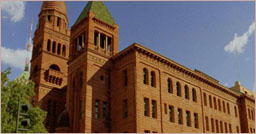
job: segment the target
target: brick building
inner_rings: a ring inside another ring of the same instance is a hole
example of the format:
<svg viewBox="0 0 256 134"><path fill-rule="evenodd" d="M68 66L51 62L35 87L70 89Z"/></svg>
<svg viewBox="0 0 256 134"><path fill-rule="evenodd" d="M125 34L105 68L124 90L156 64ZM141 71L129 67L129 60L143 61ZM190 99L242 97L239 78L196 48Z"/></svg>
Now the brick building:
<svg viewBox="0 0 256 134"><path fill-rule="evenodd" d="M255 98L252 92L245 88L237 81L233 88L228 88L218 83L218 81L198 70L192 70L173 61L139 44L135 43L120 52L118 50L118 26L107 9L103 2L88 2L79 17L69 31L66 6L64 2L47 1L42 4L41 10L38 16L38 25L33 38L33 53L31 63L31 73L30 77L35 83L35 89L36 95L32 100L34 105L40 104L43 109L48 112L45 123L49 132L159 132L163 133L180 132L208 132L206 133L215 132L231 133L238 132L255 132Z"/></svg>

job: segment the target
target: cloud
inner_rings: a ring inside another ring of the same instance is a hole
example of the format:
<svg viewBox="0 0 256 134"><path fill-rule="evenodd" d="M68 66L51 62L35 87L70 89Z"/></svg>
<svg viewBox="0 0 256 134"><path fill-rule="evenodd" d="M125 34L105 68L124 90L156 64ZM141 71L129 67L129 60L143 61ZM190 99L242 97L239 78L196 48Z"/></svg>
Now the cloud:
<svg viewBox="0 0 256 134"><path fill-rule="evenodd" d="M17 22L21 20L24 16L25 10L25 2L21 1L2 1L1 9L2 11L7 13L8 14L10 18L12 22ZM6 20L6 17L9 17L7 16L5 16L5 18Z"/></svg>
<svg viewBox="0 0 256 134"><path fill-rule="evenodd" d="M237 33L234 34L234 36L233 40L228 43L224 48L225 52L234 53L235 53L239 54L244 52L244 48L246 45L248 41L248 38L254 33L255 29L255 22L253 22L249 27L247 31L240 36L239 37Z"/></svg>
<svg viewBox="0 0 256 134"><path fill-rule="evenodd" d="M31 57L31 52L27 52L27 50L25 49L16 49L16 50L8 48L2 46L1 49L1 59L3 64L7 64L11 66L12 67L17 68L23 70L24 70L25 66L26 57L28 57L30 61Z"/></svg>

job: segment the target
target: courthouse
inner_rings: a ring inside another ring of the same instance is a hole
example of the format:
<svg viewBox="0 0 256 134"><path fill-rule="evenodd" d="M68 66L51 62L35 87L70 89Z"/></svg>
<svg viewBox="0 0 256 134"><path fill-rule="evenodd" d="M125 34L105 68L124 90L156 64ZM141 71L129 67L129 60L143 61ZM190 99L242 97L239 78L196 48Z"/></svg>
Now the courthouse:
<svg viewBox="0 0 256 134"><path fill-rule="evenodd" d="M62 1L44 1L39 14L37 28L34 34L33 43L33 50L31 62L30 79L35 82L35 90L36 96L32 98L33 105L40 105L42 109L48 112L44 124L49 132L90 133L124 132L135 133L228 133L255 132L255 98L254 93L242 86L240 82L236 81L233 87L228 88L220 84L219 81L198 70L192 70L145 47L147 44L141 45L137 43L132 44L120 52L118 46L119 27L103 2L95 2L89 1L75 22L69 30L68 28L69 22L67 14L66 4Z"/></svg>

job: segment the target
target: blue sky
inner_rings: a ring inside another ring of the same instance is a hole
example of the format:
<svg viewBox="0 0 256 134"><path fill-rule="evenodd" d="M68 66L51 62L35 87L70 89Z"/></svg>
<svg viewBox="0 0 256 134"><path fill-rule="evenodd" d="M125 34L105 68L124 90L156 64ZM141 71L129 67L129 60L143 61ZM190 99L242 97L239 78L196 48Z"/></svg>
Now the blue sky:
<svg viewBox="0 0 256 134"><path fill-rule="evenodd" d="M119 26L119 51L136 42L193 70L197 69L207 74L220 81L220 83L228 87L233 86L234 82L238 80L241 81L241 84L250 89L254 89L255 59L255 45L254 2L105 2L105 3L116 22ZM34 17L33 33L36 27L38 14L39 14L42 2L22 2L18 4L3 3L2 7L1 24L1 42L2 48L1 53L2 61L1 65L3 70L10 66L12 67L12 73L9 78L13 79L22 73L25 60L24 56L25 50L25 46L28 40L31 18ZM69 28L73 25L87 2L66 2L69 21Z"/></svg>

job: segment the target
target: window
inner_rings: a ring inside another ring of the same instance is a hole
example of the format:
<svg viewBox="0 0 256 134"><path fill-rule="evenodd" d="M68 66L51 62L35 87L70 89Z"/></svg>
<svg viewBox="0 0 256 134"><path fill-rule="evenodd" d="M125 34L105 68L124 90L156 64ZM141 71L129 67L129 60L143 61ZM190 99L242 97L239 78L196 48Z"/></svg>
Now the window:
<svg viewBox="0 0 256 134"><path fill-rule="evenodd" d="M178 122L179 124L183 124L182 113L182 109L178 108Z"/></svg>
<svg viewBox="0 0 256 134"><path fill-rule="evenodd" d="M66 54L66 46L64 44L62 47L62 56L64 56L65 58Z"/></svg>
<svg viewBox="0 0 256 134"><path fill-rule="evenodd" d="M103 102L103 119L106 120L107 118L107 102Z"/></svg>
<svg viewBox="0 0 256 134"><path fill-rule="evenodd" d="M169 118L170 122L174 122L174 107L173 106L169 106Z"/></svg>
<svg viewBox="0 0 256 134"><path fill-rule="evenodd" d="M248 114L250 120L251 118L250 109L248 107Z"/></svg>
<svg viewBox="0 0 256 134"><path fill-rule="evenodd" d="M150 131L148 130L143 131L146 133L150 133Z"/></svg>
<svg viewBox="0 0 256 134"><path fill-rule="evenodd" d="M60 17L57 17L57 26L60 26Z"/></svg>
<svg viewBox="0 0 256 134"><path fill-rule="evenodd" d="M94 45L97 46L98 44L98 32L96 30L94 33Z"/></svg>
<svg viewBox="0 0 256 134"><path fill-rule="evenodd" d="M47 43L47 51L50 51L51 49L51 40L48 40Z"/></svg>
<svg viewBox="0 0 256 134"><path fill-rule="evenodd" d="M84 41L85 33L83 33L77 37L76 40L76 51L81 51L82 49L83 47L84 49Z"/></svg>
<svg viewBox="0 0 256 134"><path fill-rule="evenodd" d="M106 35L102 34L100 34L100 47L103 49L105 49Z"/></svg>
<svg viewBox="0 0 256 134"><path fill-rule="evenodd" d="M152 100L152 118L157 118L157 108L156 101L154 100Z"/></svg>
<svg viewBox="0 0 256 134"><path fill-rule="evenodd" d="M49 68L56 71L60 71L59 65L58 67L56 64L52 64Z"/></svg>
<svg viewBox="0 0 256 134"><path fill-rule="evenodd" d="M145 67L143 70L143 82L144 84L148 84L148 71Z"/></svg>
<svg viewBox="0 0 256 134"><path fill-rule="evenodd" d="M228 114L230 114L230 110L229 103L227 103L227 108Z"/></svg>
<svg viewBox="0 0 256 134"><path fill-rule="evenodd" d="M237 110L236 106L234 106L235 116L236 118L237 116Z"/></svg>
<svg viewBox="0 0 256 134"><path fill-rule="evenodd" d="M127 70L127 69L123 71L124 83L124 87L127 87L128 83Z"/></svg>
<svg viewBox="0 0 256 134"><path fill-rule="evenodd" d="M225 121L225 133L228 133L227 124Z"/></svg>
<svg viewBox="0 0 256 134"><path fill-rule="evenodd" d="M192 100L195 102L197 102L197 98L196 91L193 87L192 92Z"/></svg>
<svg viewBox="0 0 256 134"><path fill-rule="evenodd" d="M217 104L216 99L217 98L213 97L214 105L214 109L218 110L217 109Z"/></svg>
<svg viewBox="0 0 256 134"><path fill-rule="evenodd" d="M164 109L166 115L167 113L167 105L168 104L164 103Z"/></svg>
<svg viewBox="0 0 256 134"><path fill-rule="evenodd" d="M194 126L195 128L199 128L198 119L198 114L196 113L194 113Z"/></svg>
<svg viewBox="0 0 256 134"><path fill-rule="evenodd" d="M108 38L107 45L107 49L110 53L111 49L111 46L112 38L110 37L106 37Z"/></svg>
<svg viewBox="0 0 256 134"><path fill-rule="evenodd" d="M225 104L224 100L223 103L223 112L226 113Z"/></svg>
<svg viewBox="0 0 256 134"><path fill-rule="evenodd" d="M157 133L159 132L153 131L153 133Z"/></svg>
<svg viewBox="0 0 256 134"><path fill-rule="evenodd" d="M204 95L204 105L207 106L207 100L206 93L204 93L203 97Z"/></svg>
<svg viewBox="0 0 256 134"><path fill-rule="evenodd" d="M232 127L230 123L229 126L229 133L232 133Z"/></svg>
<svg viewBox="0 0 256 134"><path fill-rule="evenodd" d="M219 133L219 129L218 120L215 120L216 124L216 132Z"/></svg>
<svg viewBox="0 0 256 134"><path fill-rule="evenodd" d="M209 123L208 116L205 117L206 125L206 130L209 131Z"/></svg>
<svg viewBox="0 0 256 134"><path fill-rule="evenodd" d="M181 86L179 82L176 82L176 92L177 96L180 96L181 98Z"/></svg>
<svg viewBox="0 0 256 134"><path fill-rule="evenodd" d="M60 55L61 48L61 44L59 43L58 42L57 49L57 54Z"/></svg>
<svg viewBox="0 0 256 134"><path fill-rule="evenodd" d="M52 48L52 53L55 53L56 51L56 43L57 42L53 41Z"/></svg>
<svg viewBox="0 0 256 134"><path fill-rule="evenodd" d="M214 120L215 119L211 118L211 124L212 132L215 132L214 125Z"/></svg>
<svg viewBox="0 0 256 134"><path fill-rule="evenodd" d="M100 118L99 111L99 100L96 100L95 105L95 118L98 119Z"/></svg>
<svg viewBox="0 0 256 134"><path fill-rule="evenodd" d="M51 115L51 100L48 100L47 113L49 115Z"/></svg>
<svg viewBox="0 0 256 134"><path fill-rule="evenodd" d="M218 99L218 103L219 111L221 111L221 103L220 99Z"/></svg>
<svg viewBox="0 0 256 134"><path fill-rule="evenodd" d="M224 122L220 121L220 132L223 133L223 123Z"/></svg>
<svg viewBox="0 0 256 134"><path fill-rule="evenodd" d="M153 70L151 73L151 85L152 87L156 87L156 79L155 76L156 78L155 73Z"/></svg>
<svg viewBox="0 0 256 134"><path fill-rule="evenodd" d="M210 95L209 96L209 103L211 109L212 107L212 99Z"/></svg>
<svg viewBox="0 0 256 134"><path fill-rule="evenodd" d="M236 126L237 133L239 133L239 126Z"/></svg>
<svg viewBox="0 0 256 134"><path fill-rule="evenodd" d="M255 120L254 114L254 110L251 110L252 118L252 120Z"/></svg>
<svg viewBox="0 0 256 134"><path fill-rule="evenodd" d="M145 116L149 116L149 99L148 98L144 98L144 114Z"/></svg>
<svg viewBox="0 0 256 134"><path fill-rule="evenodd" d="M168 77L167 83L168 87L168 91L169 93L173 93L173 89L171 88L173 88L171 79L169 78Z"/></svg>
<svg viewBox="0 0 256 134"><path fill-rule="evenodd" d="M80 101L80 119L82 119L82 107L83 103L81 99Z"/></svg>
<svg viewBox="0 0 256 134"><path fill-rule="evenodd" d="M47 15L46 19L49 23L51 20L51 16L49 15Z"/></svg>
<svg viewBox="0 0 256 134"><path fill-rule="evenodd" d="M191 122L190 111L186 111L186 122L187 126L191 126Z"/></svg>
<svg viewBox="0 0 256 134"><path fill-rule="evenodd" d="M188 99L189 99L189 89L187 85L185 85L184 90L185 94L185 98Z"/></svg>
<svg viewBox="0 0 256 134"><path fill-rule="evenodd" d="M127 107L128 109L127 99L126 99L124 100L123 101L123 118L127 118L128 116L128 111Z"/></svg>

